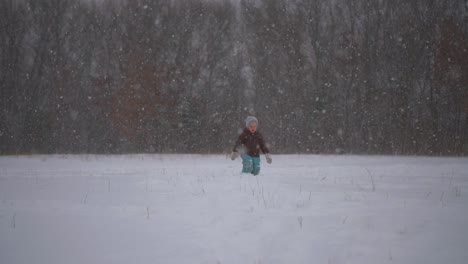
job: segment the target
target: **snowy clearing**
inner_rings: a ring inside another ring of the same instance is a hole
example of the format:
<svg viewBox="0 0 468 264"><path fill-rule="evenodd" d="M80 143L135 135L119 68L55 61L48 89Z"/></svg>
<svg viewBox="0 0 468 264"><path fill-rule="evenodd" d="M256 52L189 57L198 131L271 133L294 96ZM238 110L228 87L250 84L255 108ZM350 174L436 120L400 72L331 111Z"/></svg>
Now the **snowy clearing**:
<svg viewBox="0 0 468 264"><path fill-rule="evenodd" d="M468 158L393 157L385 156L347 156L279 155L273 156L273 164L268 165L262 155L262 171L259 177L240 175L241 165L239 160L233 161L221 155L124 155L118 156L68 155L67 156L0 157L0 262L6 264L29 263L309 263L435 263L465 264L468 256Z"/></svg>

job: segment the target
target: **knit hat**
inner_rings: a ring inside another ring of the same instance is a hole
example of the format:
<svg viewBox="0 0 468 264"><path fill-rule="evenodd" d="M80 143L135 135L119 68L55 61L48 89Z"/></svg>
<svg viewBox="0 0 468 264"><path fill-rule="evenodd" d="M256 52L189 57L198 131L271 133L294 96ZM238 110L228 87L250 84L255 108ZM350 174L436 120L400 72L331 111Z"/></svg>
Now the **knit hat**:
<svg viewBox="0 0 468 264"><path fill-rule="evenodd" d="M246 125L246 127L249 127L250 123L255 122L257 125L258 127L258 121L256 117L252 116L248 116L245 121Z"/></svg>

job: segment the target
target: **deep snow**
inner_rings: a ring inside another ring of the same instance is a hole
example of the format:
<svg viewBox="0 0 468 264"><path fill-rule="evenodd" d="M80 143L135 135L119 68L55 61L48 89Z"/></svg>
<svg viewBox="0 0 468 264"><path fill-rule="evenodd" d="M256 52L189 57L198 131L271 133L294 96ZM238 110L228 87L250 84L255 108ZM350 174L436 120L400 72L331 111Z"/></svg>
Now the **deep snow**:
<svg viewBox="0 0 468 264"><path fill-rule="evenodd" d="M233 161L222 155L125 155L119 156L55 155L51 156L0 157L0 263L10 264L25 263L235 263L434 263L465 264L468 258L468 158L361 156L277 155L269 166L262 156L262 173L257 177L240 174L241 165L239 160Z"/></svg>

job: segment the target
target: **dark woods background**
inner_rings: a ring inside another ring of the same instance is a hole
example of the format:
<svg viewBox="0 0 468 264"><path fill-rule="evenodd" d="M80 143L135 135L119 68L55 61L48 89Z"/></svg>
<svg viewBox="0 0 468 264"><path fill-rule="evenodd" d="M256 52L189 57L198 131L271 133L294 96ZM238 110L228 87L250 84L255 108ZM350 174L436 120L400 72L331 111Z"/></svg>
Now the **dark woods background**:
<svg viewBox="0 0 468 264"><path fill-rule="evenodd" d="M468 3L464 0L401 0L389 1L367 0L341 1L317 0L200 1L192 0L154 1L0 0L0 154L30 153L116 153L141 152L218 153L230 150L246 115L253 114L259 118L261 129L274 153L353 153L384 154L468 155Z"/></svg>

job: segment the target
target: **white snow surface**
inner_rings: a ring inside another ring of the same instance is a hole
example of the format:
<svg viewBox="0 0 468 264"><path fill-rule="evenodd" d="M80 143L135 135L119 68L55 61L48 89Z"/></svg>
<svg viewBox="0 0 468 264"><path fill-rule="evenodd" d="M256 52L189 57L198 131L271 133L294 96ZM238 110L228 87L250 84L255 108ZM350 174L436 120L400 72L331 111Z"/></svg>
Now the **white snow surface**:
<svg viewBox="0 0 468 264"><path fill-rule="evenodd" d="M273 164L268 165L262 156L262 171L260 176L240 175L241 162L221 155L59 155L0 157L0 263L8 264L31 263L126 263L360 263L435 263L466 264L468 259L468 158L373 156L273 155Z"/></svg>

